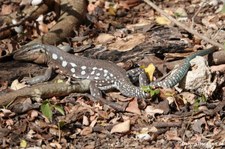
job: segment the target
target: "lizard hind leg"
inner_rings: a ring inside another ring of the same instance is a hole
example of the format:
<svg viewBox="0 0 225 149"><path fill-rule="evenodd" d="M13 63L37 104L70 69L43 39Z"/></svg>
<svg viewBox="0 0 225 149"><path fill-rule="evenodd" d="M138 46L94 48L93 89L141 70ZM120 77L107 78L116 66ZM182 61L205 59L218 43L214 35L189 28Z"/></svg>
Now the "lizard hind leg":
<svg viewBox="0 0 225 149"><path fill-rule="evenodd" d="M135 82L139 81L139 86L144 86L149 84L149 80L144 70L145 69L139 68L135 68L127 71L127 75L131 81L133 83L137 83Z"/></svg>
<svg viewBox="0 0 225 149"><path fill-rule="evenodd" d="M102 93L100 89L96 86L96 82L95 81L91 81L90 86L90 92L93 97L98 98L102 98Z"/></svg>

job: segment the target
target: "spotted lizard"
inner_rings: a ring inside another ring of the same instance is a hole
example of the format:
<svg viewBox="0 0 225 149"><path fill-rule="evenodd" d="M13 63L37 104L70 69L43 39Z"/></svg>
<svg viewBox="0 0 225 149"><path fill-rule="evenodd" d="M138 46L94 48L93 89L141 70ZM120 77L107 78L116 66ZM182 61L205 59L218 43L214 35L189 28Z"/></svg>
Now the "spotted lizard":
<svg viewBox="0 0 225 149"><path fill-rule="evenodd" d="M117 89L124 95L130 97L145 98L149 97L149 94L143 91L141 87L134 86L130 80L128 76L134 74L139 73L139 81L141 85L148 85L154 87L162 87L169 88L175 86L184 77L188 70L190 66L190 60L194 58L199 55L202 56L211 53L217 49L214 47L205 50L199 51L191 55L184 59L184 63L174 71L175 72L168 76L164 80L152 82L150 84L146 84L146 76L141 69L137 69L126 72L125 70L113 63L108 61L88 58L74 55L65 52L54 46L36 43L34 44L22 47L20 50L16 51L13 57L17 60L30 61L37 63L46 63L49 67L48 71L41 77L36 77L30 80L30 84L41 82L48 80L52 69L54 69L58 72L66 75L72 78L86 79L91 80L90 87L90 91L92 96L97 97L102 97L102 90L107 90L113 88Z"/></svg>

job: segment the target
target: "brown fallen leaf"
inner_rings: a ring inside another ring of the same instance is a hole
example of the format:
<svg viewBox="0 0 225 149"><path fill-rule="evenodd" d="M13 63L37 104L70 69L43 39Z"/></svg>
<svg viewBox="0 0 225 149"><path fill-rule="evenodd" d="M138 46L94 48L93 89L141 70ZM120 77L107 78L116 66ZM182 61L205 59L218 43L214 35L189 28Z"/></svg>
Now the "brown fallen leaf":
<svg viewBox="0 0 225 149"><path fill-rule="evenodd" d="M200 119L196 119L193 124L192 127L193 130L201 134L203 131L203 125L204 123L206 127L207 125L207 121L206 123L205 117L204 117Z"/></svg>
<svg viewBox="0 0 225 149"><path fill-rule="evenodd" d="M2 4L4 5L0 8L2 8L1 13L1 15L6 15L12 13L13 6L11 5L6 5Z"/></svg>
<svg viewBox="0 0 225 149"><path fill-rule="evenodd" d="M84 114L82 123L84 126L88 126L89 125L89 121L87 115L86 117Z"/></svg>
<svg viewBox="0 0 225 149"><path fill-rule="evenodd" d="M189 104L194 104L195 103L195 99L196 95L192 93L188 92L181 92L183 93L178 94L182 96L182 101L183 99L184 104L191 103Z"/></svg>
<svg viewBox="0 0 225 149"><path fill-rule="evenodd" d="M161 109L156 108L152 106L147 106L145 110L146 114L153 116L156 114L163 114L164 111Z"/></svg>
<svg viewBox="0 0 225 149"><path fill-rule="evenodd" d="M56 148L61 149L63 147L58 143L60 142L53 141L55 142L51 142L49 145L53 148Z"/></svg>
<svg viewBox="0 0 225 149"><path fill-rule="evenodd" d="M125 133L129 131L130 129L130 120L129 119L125 121L116 125L111 129L111 133L117 133L115 132L121 133Z"/></svg>
<svg viewBox="0 0 225 149"><path fill-rule="evenodd" d="M33 121L34 119L38 117L38 111L34 110L32 110L28 113L29 115L29 121Z"/></svg>
<svg viewBox="0 0 225 149"><path fill-rule="evenodd" d="M218 72L216 71L221 72L225 72L225 64L220 64L222 65L212 66L210 68L211 72Z"/></svg>
<svg viewBox="0 0 225 149"><path fill-rule="evenodd" d="M145 40L145 36L143 34L139 33L131 35L129 35L125 38L117 38L115 42L109 45L108 49L111 50L126 51L132 50L134 47L144 42Z"/></svg>
<svg viewBox="0 0 225 149"><path fill-rule="evenodd" d="M179 137L178 136L177 130L175 129L173 130L167 131L165 134L167 140L181 141L182 139Z"/></svg>
<svg viewBox="0 0 225 149"><path fill-rule="evenodd" d="M14 90L18 90L27 86L25 83L25 82L20 83L17 79L13 81L10 88Z"/></svg>
<svg viewBox="0 0 225 149"><path fill-rule="evenodd" d="M92 127L85 127L81 132L80 134L85 136L92 133Z"/></svg>
<svg viewBox="0 0 225 149"><path fill-rule="evenodd" d="M98 34L100 35L96 38L96 42L102 44L108 43L112 41L114 38L114 36L110 34L102 33L103 34Z"/></svg>
<svg viewBox="0 0 225 149"><path fill-rule="evenodd" d="M141 112L138 106L138 103L136 98L134 98L129 104L127 108L126 107L126 111L141 115Z"/></svg>

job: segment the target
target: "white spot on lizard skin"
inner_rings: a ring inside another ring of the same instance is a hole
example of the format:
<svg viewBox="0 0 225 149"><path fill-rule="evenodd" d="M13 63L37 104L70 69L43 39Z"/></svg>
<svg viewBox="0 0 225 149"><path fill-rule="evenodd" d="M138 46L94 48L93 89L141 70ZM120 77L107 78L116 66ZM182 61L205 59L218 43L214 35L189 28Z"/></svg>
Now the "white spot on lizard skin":
<svg viewBox="0 0 225 149"><path fill-rule="evenodd" d="M97 73L96 76L100 76L100 73Z"/></svg>
<svg viewBox="0 0 225 149"><path fill-rule="evenodd" d="M63 67L66 67L68 63L65 61L63 61L62 64Z"/></svg>
<svg viewBox="0 0 225 149"><path fill-rule="evenodd" d="M105 77L109 74L106 73L104 73L104 77Z"/></svg>
<svg viewBox="0 0 225 149"><path fill-rule="evenodd" d="M75 68L71 68L71 72L75 73L73 72L75 72Z"/></svg>
<svg viewBox="0 0 225 149"><path fill-rule="evenodd" d="M81 70L82 68L83 70L87 68L86 66L81 66Z"/></svg>
<svg viewBox="0 0 225 149"><path fill-rule="evenodd" d="M108 76L106 76L106 79L110 79L110 77Z"/></svg>
<svg viewBox="0 0 225 149"><path fill-rule="evenodd" d="M94 79L99 79L99 77L94 77Z"/></svg>
<svg viewBox="0 0 225 149"><path fill-rule="evenodd" d="M85 75L87 73L85 71L81 71L81 75Z"/></svg>
<svg viewBox="0 0 225 149"><path fill-rule="evenodd" d="M108 71L109 70L104 69L104 73L106 73L107 75Z"/></svg>
<svg viewBox="0 0 225 149"><path fill-rule="evenodd" d="M113 74L111 72L110 76L113 77Z"/></svg>
<svg viewBox="0 0 225 149"><path fill-rule="evenodd" d="M70 63L70 65L73 67L75 67L78 66L74 63Z"/></svg>
<svg viewBox="0 0 225 149"><path fill-rule="evenodd" d="M104 68L99 68L100 71L104 70L102 69Z"/></svg>
<svg viewBox="0 0 225 149"><path fill-rule="evenodd" d="M55 61L58 57L54 52L52 55L52 57Z"/></svg>
<svg viewBox="0 0 225 149"><path fill-rule="evenodd" d="M64 57L60 56L60 60L63 60L63 58Z"/></svg>
<svg viewBox="0 0 225 149"><path fill-rule="evenodd" d="M92 71L91 74L92 75L96 72L94 71Z"/></svg>
<svg viewBox="0 0 225 149"><path fill-rule="evenodd" d="M98 68L96 67L91 68L94 70L95 70Z"/></svg>
<svg viewBox="0 0 225 149"><path fill-rule="evenodd" d="M76 78L77 77L76 74L71 75Z"/></svg>

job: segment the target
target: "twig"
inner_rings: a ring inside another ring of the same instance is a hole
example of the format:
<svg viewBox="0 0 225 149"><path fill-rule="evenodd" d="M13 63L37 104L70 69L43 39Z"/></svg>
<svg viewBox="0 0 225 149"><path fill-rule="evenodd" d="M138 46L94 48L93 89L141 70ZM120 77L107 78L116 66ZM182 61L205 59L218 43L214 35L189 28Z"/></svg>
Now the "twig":
<svg viewBox="0 0 225 149"><path fill-rule="evenodd" d="M156 122L152 124L154 125L152 126L158 127L156 128L160 128L173 127L181 127L181 122Z"/></svg>
<svg viewBox="0 0 225 149"><path fill-rule="evenodd" d="M199 14L200 10L205 6L206 2L206 0L204 0L196 12L192 18L191 29L195 28L194 27L194 24L195 20L194 22L195 17Z"/></svg>
<svg viewBox="0 0 225 149"><path fill-rule="evenodd" d="M162 10L157 6L155 4L148 0L144 0L145 2L161 14L167 18L178 26L193 34L199 38L208 42L209 43L222 49L224 49L224 46L221 44L201 34L196 31L191 29L185 25L179 22L175 19Z"/></svg>

